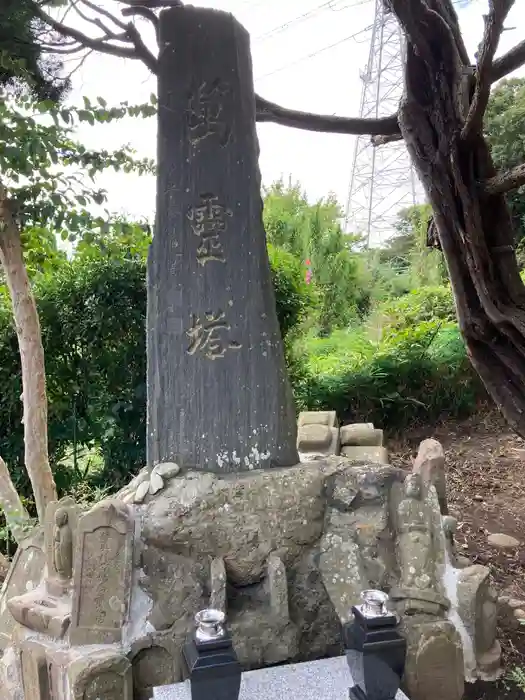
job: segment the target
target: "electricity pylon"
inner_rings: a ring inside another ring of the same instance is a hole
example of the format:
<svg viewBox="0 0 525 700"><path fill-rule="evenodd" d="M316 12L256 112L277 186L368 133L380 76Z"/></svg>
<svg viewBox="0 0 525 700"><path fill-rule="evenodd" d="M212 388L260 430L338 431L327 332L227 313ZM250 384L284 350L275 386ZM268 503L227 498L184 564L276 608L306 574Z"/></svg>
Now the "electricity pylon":
<svg viewBox="0 0 525 700"><path fill-rule="evenodd" d="M423 192L403 141L393 142L377 147L372 146L370 135L357 137L355 147L348 199L345 214L346 231L363 235L367 246L380 244L394 233L393 225L398 212L402 209L425 201ZM375 0L375 17L373 26L367 68L361 74L363 85L359 115L363 118L375 118L392 115L397 111L403 88L404 39L396 18L389 8L386 0Z"/></svg>

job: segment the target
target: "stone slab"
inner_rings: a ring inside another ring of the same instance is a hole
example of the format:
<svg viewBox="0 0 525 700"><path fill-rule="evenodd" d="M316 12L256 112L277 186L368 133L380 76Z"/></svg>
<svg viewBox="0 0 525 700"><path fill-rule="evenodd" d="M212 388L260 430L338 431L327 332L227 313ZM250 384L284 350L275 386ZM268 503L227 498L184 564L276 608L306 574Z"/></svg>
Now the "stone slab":
<svg viewBox="0 0 525 700"><path fill-rule="evenodd" d="M147 352L148 364L147 452L149 466L174 461L182 467L224 473L297 464L295 408L286 370L263 228L252 69L248 32L228 13L188 6L165 10L160 13L158 139L157 218L148 264Z"/></svg>
<svg viewBox="0 0 525 700"><path fill-rule="evenodd" d="M9 599L24 594L37 588L43 578L45 563L44 538L43 531L39 531L34 535L25 539L20 543L7 576L4 582L0 596L0 649L4 650L10 644L11 634L15 625L15 621L7 605Z"/></svg>
<svg viewBox="0 0 525 700"><path fill-rule="evenodd" d="M239 700L289 700L296 698L303 700L348 700L349 688L353 684L345 656L340 656L306 663L287 665L250 671L243 674ZM154 689L153 700L191 700L190 684L188 680L183 683ZM407 696L400 690L396 696L396 700L408 700Z"/></svg>
<svg viewBox="0 0 525 700"><path fill-rule="evenodd" d="M70 638L71 645L100 644L112 644L120 641L123 626L127 618L131 585L132 553L134 525L130 510L124 503L112 500L99 505L81 517L78 526L78 538L75 555L74 576L74 586Z"/></svg>

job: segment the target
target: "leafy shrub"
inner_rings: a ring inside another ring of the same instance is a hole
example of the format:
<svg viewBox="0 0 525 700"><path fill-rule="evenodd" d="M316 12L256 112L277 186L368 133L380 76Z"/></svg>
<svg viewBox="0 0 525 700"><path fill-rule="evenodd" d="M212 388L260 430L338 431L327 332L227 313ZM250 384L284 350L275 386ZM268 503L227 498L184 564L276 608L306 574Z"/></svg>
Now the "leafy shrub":
<svg viewBox="0 0 525 700"><path fill-rule="evenodd" d="M436 321L420 324L391 336L379 343L367 342L364 334L352 332L323 340L309 341L306 346L308 375L294 390L299 407L314 410L335 409L341 418L352 421L371 421L390 430L398 430L417 422L432 422L445 413L456 418L470 414L485 394L480 381L469 363L457 326L450 323L443 325Z"/></svg>
<svg viewBox="0 0 525 700"><path fill-rule="evenodd" d="M383 334L387 335L396 333L405 329L414 327L421 323L439 320L447 322L454 321L456 316L452 292L450 287L441 287L422 287L394 300L387 301L379 305L375 315L375 321L382 329Z"/></svg>

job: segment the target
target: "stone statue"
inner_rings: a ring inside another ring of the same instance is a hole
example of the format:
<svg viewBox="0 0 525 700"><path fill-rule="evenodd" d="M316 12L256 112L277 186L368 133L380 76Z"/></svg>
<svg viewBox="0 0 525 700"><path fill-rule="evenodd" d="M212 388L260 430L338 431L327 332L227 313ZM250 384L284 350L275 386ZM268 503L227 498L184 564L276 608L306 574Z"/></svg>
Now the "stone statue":
<svg viewBox="0 0 525 700"><path fill-rule="evenodd" d="M434 550L430 524L430 515L423 498L423 491L421 477L416 474L410 474L404 481L404 497L397 508L398 550L399 562L401 570L401 587L424 590L435 587L434 556Z"/></svg>
<svg viewBox="0 0 525 700"><path fill-rule="evenodd" d="M73 538L67 509L63 508L58 508L55 514L55 521L53 543L53 552L55 569L61 579L68 580L71 578L73 569Z"/></svg>

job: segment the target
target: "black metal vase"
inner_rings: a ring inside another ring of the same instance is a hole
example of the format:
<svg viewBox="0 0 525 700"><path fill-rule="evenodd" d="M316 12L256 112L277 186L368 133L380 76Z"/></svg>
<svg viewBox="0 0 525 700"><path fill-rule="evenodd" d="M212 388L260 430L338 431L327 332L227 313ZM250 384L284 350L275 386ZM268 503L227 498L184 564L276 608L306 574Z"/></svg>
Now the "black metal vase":
<svg viewBox="0 0 525 700"><path fill-rule="evenodd" d="M350 700L394 700L399 689L404 671L406 655L406 641L397 630L398 620L395 615L387 612L385 605L389 597L381 591L366 591L362 594L365 602L363 605L353 607L354 621L344 627L344 640L348 665L355 685L350 689Z"/></svg>
<svg viewBox="0 0 525 700"><path fill-rule="evenodd" d="M223 626L225 617L222 612L214 610L204 610L196 615L197 630L188 638L183 647L183 656L189 674L192 700L238 700L241 682L241 667L234 649L231 638Z"/></svg>

